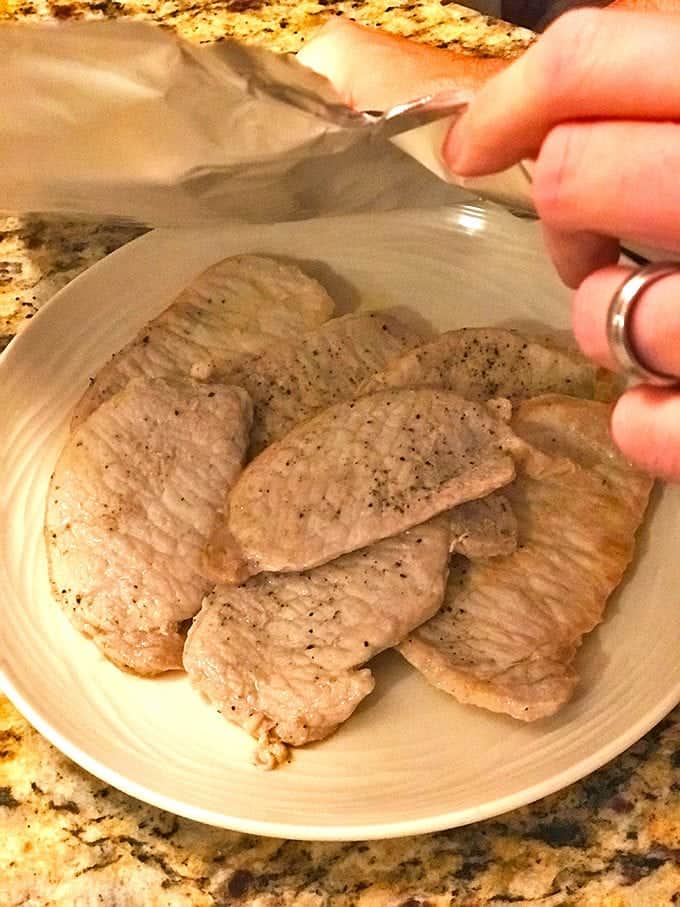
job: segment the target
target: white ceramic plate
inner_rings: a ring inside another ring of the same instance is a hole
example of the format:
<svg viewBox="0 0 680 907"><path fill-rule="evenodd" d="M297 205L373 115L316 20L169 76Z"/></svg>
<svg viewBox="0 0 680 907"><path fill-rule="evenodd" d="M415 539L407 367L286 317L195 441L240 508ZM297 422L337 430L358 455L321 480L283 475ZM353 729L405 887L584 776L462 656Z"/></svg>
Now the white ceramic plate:
<svg viewBox="0 0 680 907"><path fill-rule="evenodd" d="M557 717L528 726L460 704L432 689L393 652L376 660L377 689L332 739L296 752L291 765L267 774L250 765L251 739L213 712L180 676L150 681L119 672L71 627L49 594L41 530L48 479L66 434L69 412L97 368L170 300L196 273L225 255L250 251L294 257L324 279L345 310L360 298L363 306L406 305L442 328L472 325L541 322L560 329L569 326L568 299L545 260L536 226L501 213L462 207L444 213L368 216L282 226L188 233L153 232L108 257L60 292L4 354L0 363L0 683L19 709L55 745L92 773L134 796L193 819L248 832L307 839L359 839L427 832L495 815L555 791L600 766L648 731L680 698L678 591L680 584L680 490L668 489L655 500L652 517L642 534L637 561L619 595L611 602L606 622L588 640L577 660L583 680L574 699Z"/></svg>

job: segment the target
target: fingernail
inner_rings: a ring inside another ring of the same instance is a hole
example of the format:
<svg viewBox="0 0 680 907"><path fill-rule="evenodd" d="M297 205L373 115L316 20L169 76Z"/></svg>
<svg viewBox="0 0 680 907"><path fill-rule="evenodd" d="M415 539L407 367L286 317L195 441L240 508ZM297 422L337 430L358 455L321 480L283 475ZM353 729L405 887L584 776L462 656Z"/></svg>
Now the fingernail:
<svg viewBox="0 0 680 907"><path fill-rule="evenodd" d="M466 118L467 114L464 113L457 119L448 132L444 142L443 151L444 160L447 166L452 173L458 175L464 175L465 151L464 144L464 134Z"/></svg>

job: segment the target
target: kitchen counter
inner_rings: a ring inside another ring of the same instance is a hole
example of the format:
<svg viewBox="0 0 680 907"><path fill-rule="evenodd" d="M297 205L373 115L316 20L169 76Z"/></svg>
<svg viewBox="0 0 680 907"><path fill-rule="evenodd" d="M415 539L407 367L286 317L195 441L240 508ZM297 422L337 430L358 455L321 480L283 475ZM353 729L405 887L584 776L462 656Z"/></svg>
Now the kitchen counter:
<svg viewBox="0 0 680 907"><path fill-rule="evenodd" d="M413 907L477 907L481 905L539 905L546 907L657 907L680 902L680 708L621 757L580 783L531 807L467 828L416 838L358 844L313 844L257 838L202 826L139 803L86 774L52 747L0 695L0 907L58 905L69 907L170 907L177 905L249 905L267 907L339 905ZM230 34L283 51L296 51L327 15L343 14L429 43L512 57L533 39L530 33L447 2L268 2L249 0L192 3L185 0L75 0L0 0L0 19L24 20L131 16L171 26L192 41L211 41ZM0 351L27 323L44 302L81 271L140 232L132 228L8 218L0 222Z"/></svg>
<svg viewBox="0 0 680 907"><path fill-rule="evenodd" d="M174 28L183 38L204 44L228 36L264 46L279 52L296 52L326 18L333 15L345 15L363 24L389 28L391 32L438 46L451 46L495 56L512 57L534 39L531 32L485 16L446 0L441 3L430 0L300 0L212 0L208 2L185 0L0 0L0 17L21 21L37 21L47 19L73 19L132 18Z"/></svg>
<svg viewBox="0 0 680 907"><path fill-rule="evenodd" d="M5 701L0 700L0 904L4 907L56 905L67 907L224 907L235 904L256 907L351 907L470 907L514 905L549 907L658 907L680 903L680 710L619 758L580 783L533 806L470 827L419 837L364 843L308 843L259 838L198 825L137 802L86 774L54 749Z"/></svg>

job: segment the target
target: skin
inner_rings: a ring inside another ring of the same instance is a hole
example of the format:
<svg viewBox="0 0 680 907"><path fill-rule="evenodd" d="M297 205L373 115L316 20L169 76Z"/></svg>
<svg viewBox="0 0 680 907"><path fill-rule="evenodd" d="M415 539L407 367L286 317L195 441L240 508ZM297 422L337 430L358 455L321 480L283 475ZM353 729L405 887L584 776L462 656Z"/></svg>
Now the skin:
<svg viewBox="0 0 680 907"><path fill-rule="evenodd" d="M603 366L614 367L605 338L606 313L611 297L631 270L617 265L619 238L680 253L680 81L677 77L680 48L680 15L674 12L578 9L560 17L522 57L486 83L446 139L444 153L451 171L461 176L477 176L499 171L523 159L533 159L533 201L541 218L548 249L564 282L574 289L573 320L575 335L584 352ZM653 474L680 482L680 391L639 385L622 395L612 415L612 435L625 456ZM680 377L680 273L660 280L646 291L636 309L630 332L641 360L651 368Z"/></svg>

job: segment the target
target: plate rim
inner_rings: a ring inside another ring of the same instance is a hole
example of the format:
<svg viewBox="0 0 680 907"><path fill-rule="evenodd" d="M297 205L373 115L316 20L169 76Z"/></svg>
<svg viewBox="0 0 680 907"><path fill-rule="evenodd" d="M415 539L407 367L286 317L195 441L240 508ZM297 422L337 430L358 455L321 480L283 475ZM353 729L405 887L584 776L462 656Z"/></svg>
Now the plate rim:
<svg viewBox="0 0 680 907"><path fill-rule="evenodd" d="M30 724L63 754L93 776L139 801L192 821L232 831L265 837L305 841L332 842L352 842L399 838L440 832L497 817L545 798L581 780L608 763L637 742L667 716L680 701L680 684L673 688L659 706L601 749L547 780L486 803L482 806L438 814L431 817L379 824L351 825L292 826L284 823L245 819L188 805L137 783L92 757L53 728L24 698L9 680L0 664L0 689Z"/></svg>

